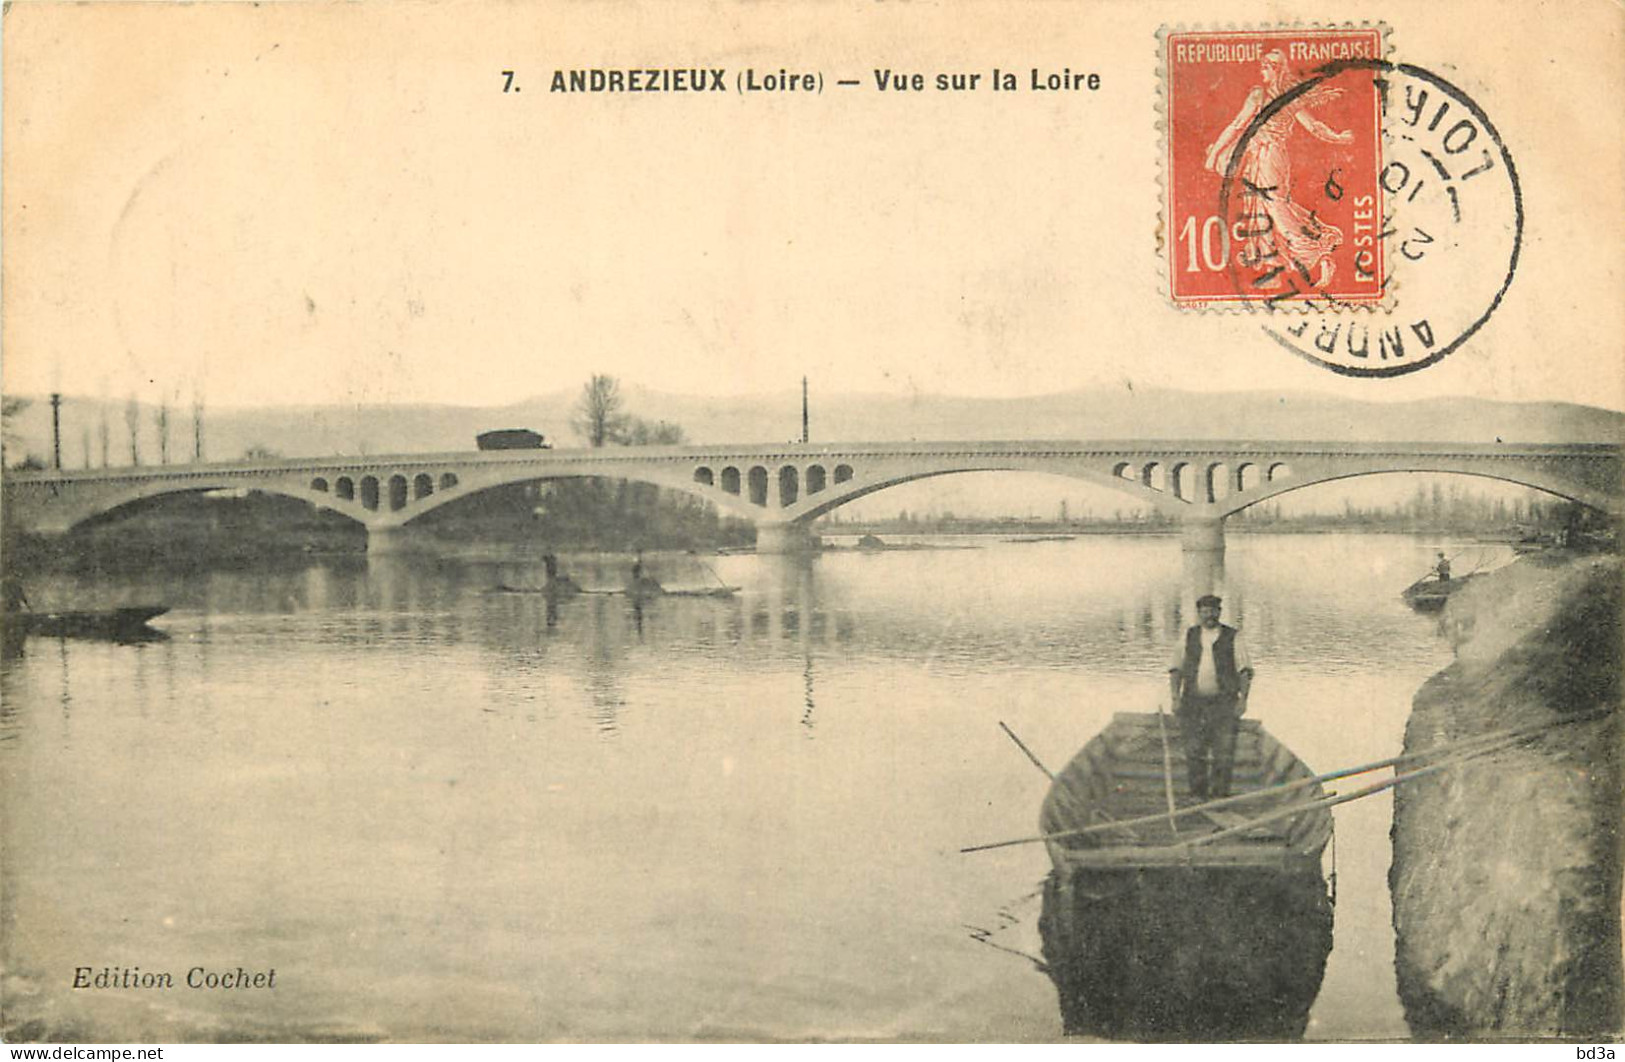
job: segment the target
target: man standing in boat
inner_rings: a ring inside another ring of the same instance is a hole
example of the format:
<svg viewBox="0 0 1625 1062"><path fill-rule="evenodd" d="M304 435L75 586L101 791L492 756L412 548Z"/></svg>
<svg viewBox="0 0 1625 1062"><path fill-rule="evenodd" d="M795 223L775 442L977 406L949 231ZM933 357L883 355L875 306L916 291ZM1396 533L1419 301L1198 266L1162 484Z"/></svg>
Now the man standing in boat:
<svg viewBox="0 0 1625 1062"><path fill-rule="evenodd" d="M1437 553L1437 561L1434 567L1434 573L1440 582L1448 582L1451 577L1451 566L1450 561L1445 555L1443 551Z"/></svg>
<svg viewBox="0 0 1625 1062"><path fill-rule="evenodd" d="M1187 630L1182 643L1175 648L1169 667L1171 696L1185 746L1190 794L1200 800L1230 796L1238 723L1245 711L1253 675L1252 664L1240 631L1220 622L1222 600L1209 593L1196 599L1199 623Z"/></svg>

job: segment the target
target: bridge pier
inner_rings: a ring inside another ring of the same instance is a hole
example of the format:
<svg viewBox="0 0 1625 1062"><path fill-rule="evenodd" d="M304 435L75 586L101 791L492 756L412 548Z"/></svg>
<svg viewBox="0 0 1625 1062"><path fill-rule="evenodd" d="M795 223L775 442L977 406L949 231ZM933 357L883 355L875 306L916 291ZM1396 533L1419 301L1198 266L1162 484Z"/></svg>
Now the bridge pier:
<svg viewBox="0 0 1625 1062"><path fill-rule="evenodd" d="M1181 542L1185 585L1193 598L1210 593L1222 594L1224 579L1224 516L1185 516L1181 517Z"/></svg>
<svg viewBox="0 0 1625 1062"><path fill-rule="evenodd" d="M367 531L367 552L369 556L393 555L413 551L416 547L416 537L404 527L369 527Z"/></svg>
<svg viewBox="0 0 1625 1062"><path fill-rule="evenodd" d="M822 540L804 525L787 523L783 524L762 524L757 527L756 553L761 554L799 554L816 552L822 549Z"/></svg>

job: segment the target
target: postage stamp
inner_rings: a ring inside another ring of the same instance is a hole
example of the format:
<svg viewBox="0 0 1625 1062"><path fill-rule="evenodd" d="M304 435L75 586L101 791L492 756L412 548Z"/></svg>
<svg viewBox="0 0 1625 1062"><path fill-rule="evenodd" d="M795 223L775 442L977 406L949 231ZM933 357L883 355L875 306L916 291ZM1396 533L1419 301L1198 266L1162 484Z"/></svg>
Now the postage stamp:
<svg viewBox="0 0 1625 1062"><path fill-rule="evenodd" d="M1378 66L1385 51L1382 26L1351 28L1296 28L1218 31L1166 31L1161 35L1165 133L1164 216L1169 295L1176 305L1193 307L1286 306L1312 298L1321 307L1372 307L1383 302L1389 283L1384 241L1384 197L1379 181L1383 163L1383 104Z"/></svg>

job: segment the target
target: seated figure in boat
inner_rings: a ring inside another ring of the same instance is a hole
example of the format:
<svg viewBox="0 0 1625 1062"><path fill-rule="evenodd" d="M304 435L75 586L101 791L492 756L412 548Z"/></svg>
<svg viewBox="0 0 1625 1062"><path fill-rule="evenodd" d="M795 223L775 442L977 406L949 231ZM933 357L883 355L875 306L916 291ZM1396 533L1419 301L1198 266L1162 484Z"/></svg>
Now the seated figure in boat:
<svg viewBox="0 0 1625 1062"><path fill-rule="evenodd" d="M1451 566L1449 560L1442 551L1438 551L1437 560L1433 568L1434 573L1440 582L1448 582L1451 577Z"/></svg>
<svg viewBox="0 0 1625 1062"><path fill-rule="evenodd" d="M544 566L546 576L545 587L550 593L567 594L580 593L580 588L571 577L560 573L557 557L550 551L543 555L542 561Z"/></svg>
<svg viewBox="0 0 1625 1062"><path fill-rule="evenodd" d="M651 596L663 594L665 589L655 578L647 574L645 570L641 551L638 551L631 569L627 591L630 596Z"/></svg>
<svg viewBox="0 0 1625 1062"><path fill-rule="evenodd" d="M1253 676L1252 663L1240 631L1220 622L1222 600L1208 593L1197 599L1198 624L1187 629L1182 642L1174 647L1169 668L1171 699L1180 728L1185 750L1190 795L1200 800L1230 796L1239 719L1245 712Z"/></svg>
<svg viewBox="0 0 1625 1062"><path fill-rule="evenodd" d="M31 609L21 578L16 572L7 570L0 582L3 582L4 612L11 613Z"/></svg>

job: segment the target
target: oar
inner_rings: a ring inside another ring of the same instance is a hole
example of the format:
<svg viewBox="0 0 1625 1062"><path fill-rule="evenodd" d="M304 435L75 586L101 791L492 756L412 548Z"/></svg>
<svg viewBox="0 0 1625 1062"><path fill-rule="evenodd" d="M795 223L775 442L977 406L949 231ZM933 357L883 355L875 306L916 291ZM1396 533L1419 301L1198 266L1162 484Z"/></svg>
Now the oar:
<svg viewBox="0 0 1625 1062"><path fill-rule="evenodd" d="M1000 721L999 725L1030 761L1042 771L1054 782L1055 776L1036 756L1007 725Z"/></svg>
<svg viewBox="0 0 1625 1062"><path fill-rule="evenodd" d="M1300 779L1263 789L1254 790L1180 809L1174 813L1176 819L1267 797L1274 798L1319 783L1422 760L1448 753L1455 753L1504 741L1530 736L1562 726L1592 721L1613 714L1611 709L1585 715L1490 733L1436 747ZM963 853L1083 836L1154 823L1167 817L1161 812L1113 822L962 848ZM1295 805L1295 810L1301 810L1309 805Z"/></svg>

